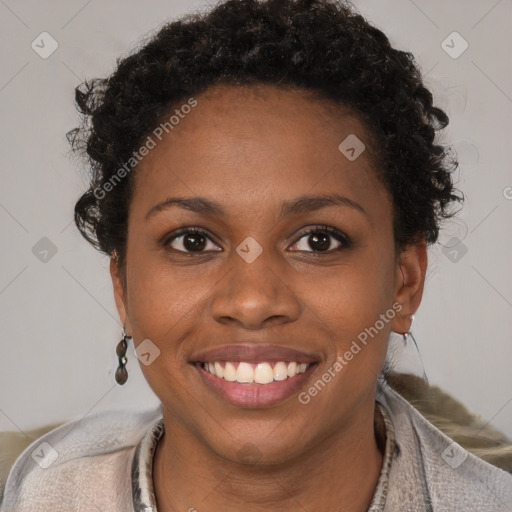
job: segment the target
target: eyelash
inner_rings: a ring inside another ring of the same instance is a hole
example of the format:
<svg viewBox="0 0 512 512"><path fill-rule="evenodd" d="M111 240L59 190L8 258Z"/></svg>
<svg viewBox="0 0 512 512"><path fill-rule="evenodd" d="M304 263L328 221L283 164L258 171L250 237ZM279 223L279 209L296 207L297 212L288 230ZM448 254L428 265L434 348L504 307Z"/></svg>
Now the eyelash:
<svg viewBox="0 0 512 512"><path fill-rule="evenodd" d="M299 234L297 239L292 245L297 244L301 239L310 234L326 232L342 244L340 247L326 251L296 251L299 252L307 252L319 255L326 254L331 254L338 251L351 248L352 242L350 238L344 233L333 227L324 225L317 225L306 229L306 230ZM162 243L163 247L167 248L171 251L177 253L191 255L195 254L202 255L208 251L183 251L169 248L170 243L179 237L190 234L200 234L207 238L214 243L207 231L198 227L188 227L186 228L182 228L173 233L172 236L164 238Z"/></svg>

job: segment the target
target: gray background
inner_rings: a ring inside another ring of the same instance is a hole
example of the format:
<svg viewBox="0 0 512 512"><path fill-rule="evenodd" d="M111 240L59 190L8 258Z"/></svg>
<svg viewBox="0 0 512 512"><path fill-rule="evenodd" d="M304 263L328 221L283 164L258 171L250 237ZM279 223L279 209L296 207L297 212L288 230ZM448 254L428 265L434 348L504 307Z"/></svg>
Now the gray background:
<svg viewBox="0 0 512 512"><path fill-rule="evenodd" d="M131 376L124 388L116 385L112 376L116 366L115 347L122 333L113 298L107 258L94 251L80 236L72 222L72 206L87 183L80 163L70 159L65 133L78 123L73 104L74 87L85 79L111 73L117 57L127 54L145 36L172 18L209 3L202 1L83 1L54 2L0 0L2 53L0 88L0 114L2 119L0 213L1 243L0 288L0 430L26 429L49 422L79 417L105 409L157 405L157 400L145 382L130 347L128 368ZM440 141L453 145L461 164L459 183L467 199L458 221L449 224L438 245L431 249L425 296L413 327L428 377L512 437L512 271L512 231L509 227L512 213L511 132L512 97L510 64L512 1L355 0L357 8L388 35L395 46L415 54L438 105L447 110L451 123ZM43 30L58 42L58 50L44 60L30 46ZM451 53L461 51L463 40L449 35L456 30L470 46L455 59L446 52L442 44L452 46ZM40 252L50 242L55 246L56 254Z"/></svg>

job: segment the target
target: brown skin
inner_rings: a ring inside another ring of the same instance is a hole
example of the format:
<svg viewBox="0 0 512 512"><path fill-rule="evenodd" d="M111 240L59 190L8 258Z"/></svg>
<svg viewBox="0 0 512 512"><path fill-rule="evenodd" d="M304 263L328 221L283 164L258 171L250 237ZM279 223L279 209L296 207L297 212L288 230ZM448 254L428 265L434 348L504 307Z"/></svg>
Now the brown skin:
<svg viewBox="0 0 512 512"><path fill-rule="evenodd" d="M154 482L159 512L196 508L199 512L279 510L319 510L366 511L374 493L383 458L375 442L374 419L376 380L384 362L390 330L406 333L421 300L427 262L425 242L409 245L399 256L395 252L390 197L370 165L368 150L352 163L339 152L338 146L351 132L368 143L360 122L333 105L307 96L304 92L267 86L249 89L223 86L212 89L197 97L198 104L138 166L129 214L125 290L114 257L110 264L118 313L135 346L148 337L162 352L150 366L140 365L147 381L161 401L166 432L157 449L154 464ZM251 410L232 406L205 386L191 360L199 351L239 341L278 344L317 354L320 364L301 391L312 385L350 346L359 333L376 322L397 301L403 308L307 405L300 404L296 395L272 407ZM362 205L366 214L349 207L336 205L278 220L282 202L304 195L321 195L336 192ZM225 217L207 216L174 205L145 221L147 211L170 196L202 196L219 202L226 211ZM353 246L335 251L341 244L331 236L330 254L322 254L303 230L319 224L337 228L352 238ZM181 236L165 249L157 241L181 227L199 226L212 235L204 240L203 253L179 254L189 248ZM257 240L264 252L248 265L235 250L248 235ZM241 459L246 445L258 454L253 460Z"/></svg>

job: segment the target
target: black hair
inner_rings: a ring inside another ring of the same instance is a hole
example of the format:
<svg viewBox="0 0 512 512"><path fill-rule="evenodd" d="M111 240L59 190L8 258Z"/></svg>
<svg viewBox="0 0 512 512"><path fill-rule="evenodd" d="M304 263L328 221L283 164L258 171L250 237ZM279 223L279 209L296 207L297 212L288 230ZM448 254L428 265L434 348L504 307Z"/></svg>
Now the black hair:
<svg viewBox="0 0 512 512"><path fill-rule="evenodd" d="M176 106L218 84L242 85L263 83L304 89L354 112L365 127L374 154L375 166L392 199L395 245L399 249L424 237L429 245L437 241L441 221L453 215L451 204L464 200L453 186L452 174L459 164L450 157L449 147L434 143L436 132L446 127L449 121L445 112L433 104L433 96L423 83L421 73L411 53L394 49L385 34L373 26L347 2L323 0L229 0L219 3L207 13L194 13L166 24L130 55L116 61L117 67L109 77L86 81L75 89L75 101L81 116L80 126L66 134L73 150L85 156L91 172L89 189L76 202L74 214L75 222L82 235L99 250L116 258L122 271L124 266L127 236L128 210L133 184L133 172L111 187L107 185L138 149L141 142Z"/></svg>

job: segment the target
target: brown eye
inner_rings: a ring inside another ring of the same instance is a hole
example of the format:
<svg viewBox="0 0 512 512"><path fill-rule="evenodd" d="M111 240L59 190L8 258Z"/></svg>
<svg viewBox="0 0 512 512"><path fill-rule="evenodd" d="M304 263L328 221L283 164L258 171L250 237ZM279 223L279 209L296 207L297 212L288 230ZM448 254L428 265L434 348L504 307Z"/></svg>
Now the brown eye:
<svg viewBox="0 0 512 512"><path fill-rule="evenodd" d="M190 253L200 253L206 250L213 250L217 247L207 235L198 229L187 229L181 231L173 236L163 244L168 247L177 252ZM208 246L208 242L210 242L210 246Z"/></svg>
<svg viewBox="0 0 512 512"><path fill-rule="evenodd" d="M348 248L350 244L348 237L336 229L328 226L323 227L315 227L310 229L301 235L300 239L292 246L292 250L308 252L316 252L320 253L325 252L333 252L344 248Z"/></svg>
<svg viewBox="0 0 512 512"><path fill-rule="evenodd" d="M309 247L314 250L323 251L329 250L331 243L331 235L321 232L317 233L308 235L308 241Z"/></svg>

